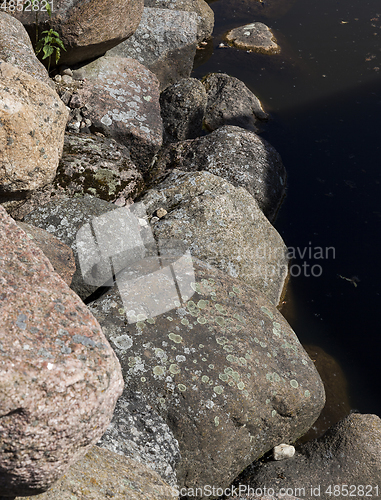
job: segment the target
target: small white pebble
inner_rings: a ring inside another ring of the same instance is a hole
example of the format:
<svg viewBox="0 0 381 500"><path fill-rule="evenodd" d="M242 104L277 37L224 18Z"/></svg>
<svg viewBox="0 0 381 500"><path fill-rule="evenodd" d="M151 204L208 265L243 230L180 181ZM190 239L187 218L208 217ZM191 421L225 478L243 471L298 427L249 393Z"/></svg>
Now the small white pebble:
<svg viewBox="0 0 381 500"><path fill-rule="evenodd" d="M274 460L281 460L288 459L293 457L295 453L295 449L294 446L286 444L281 444L279 445L274 447L273 452L273 456Z"/></svg>

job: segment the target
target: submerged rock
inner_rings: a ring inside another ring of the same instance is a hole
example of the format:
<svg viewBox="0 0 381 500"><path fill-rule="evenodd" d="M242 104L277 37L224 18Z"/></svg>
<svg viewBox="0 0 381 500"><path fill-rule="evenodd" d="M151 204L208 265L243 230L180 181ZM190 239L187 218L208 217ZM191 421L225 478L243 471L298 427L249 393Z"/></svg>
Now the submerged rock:
<svg viewBox="0 0 381 500"><path fill-rule="evenodd" d="M149 173L148 181L151 185L159 182L174 169L191 172L206 171L227 180L236 187L243 187L255 198L259 207L270 221L274 220L285 195L286 189L286 172L280 156L276 150L265 140L256 134L234 126L224 126L205 136L192 140L183 141L170 145L159 153Z"/></svg>
<svg viewBox="0 0 381 500"><path fill-rule="evenodd" d="M1 389L0 394L0 430L1 436L0 459L0 490L2 495L25 495L42 493L46 490L97 442L110 423L116 401L123 389L123 381L118 360L103 334L98 323L79 298L58 276L47 258L0 206L0 231L2 244L0 251L0 372Z"/></svg>
<svg viewBox="0 0 381 500"><path fill-rule="evenodd" d="M225 38L231 45L240 49L263 53L266 54L275 54L280 52L280 48L277 44L274 36L270 29L264 24L259 22L255 22L229 31L225 36Z"/></svg>
<svg viewBox="0 0 381 500"><path fill-rule="evenodd" d="M69 470L50 490L43 494L31 497L19 497L14 500L73 500L77 499L90 500L103 500L111 498L115 500L178 500L178 492L163 481L160 476L146 466L126 457L95 446L88 452L86 456L72 466Z"/></svg>
<svg viewBox="0 0 381 500"><path fill-rule="evenodd" d="M175 11L167 9L150 8L146 7L140 24L134 35L124 42L107 52L106 56L130 57L137 60L156 75L160 83L160 88L163 89L179 80L190 76L196 51L197 41L197 16L195 12Z"/></svg>
<svg viewBox="0 0 381 500"><path fill-rule="evenodd" d="M141 392L172 430L179 443L182 459L176 470L180 487L227 486L243 468L279 443L293 441L307 430L317 418L324 404L324 390L317 371L292 330L273 304L259 291L193 258L191 273L184 262L177 261L172 265L182 297L172 303L173 309L149 319L140 316L140 322L127 324L134 303L125 298L123 286L116 287L88 306L98 320L121 362L125 381L129 390ZM142 278L146 284L146 294L164 301L163 282L144 271L143 261ZM186 283L193 295L187 293Z"/></svg>

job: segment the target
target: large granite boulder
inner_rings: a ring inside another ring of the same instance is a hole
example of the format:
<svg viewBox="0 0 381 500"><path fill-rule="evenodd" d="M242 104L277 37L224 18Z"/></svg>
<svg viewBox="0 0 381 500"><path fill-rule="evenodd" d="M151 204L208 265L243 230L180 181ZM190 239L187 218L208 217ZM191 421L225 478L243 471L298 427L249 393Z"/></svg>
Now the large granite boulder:
<svg viewBox="0 0 381 500"><path fill-rule="evenodd" d="M246 86L243 82L236 78L222 73L212 73L201 79L207 92L207 107L204 119L204 125L206 129L212 131L225 125L232 125L256 132L257 128L258 120L266 120L269 116L263 109L259 100Z"/></svg>
<svg viewBox="0 0 381 500"><path fill-rule="evenodd" d="M150 170L148 183L158 182L162 179L173 169L193 172L200 171L207 171L228 181L235 186L245 188L256 200L261 210L270 221L274 220L285 195L286 185L286 172L279 154L270 144L255 133L233 126L224 126L206 136L173 144L162 150Z"/></svg>
<svg viewBox="0 0 381 500"><path fill-rule="evenodd" d="M42 493L47 489L97 442L110 423L116 401L123 389L123 381L118 360L103 334L98 323L81 301L58 276L47 258L0 206L0 231L2 243L0 253L0 456L0 490L3 495L24 495Z"/></svg>
<svg viewBox="0 0 381 500"><path fill-rule="evenodd" d="M70 0L55 0L50 18L45 8L38 11L38 28L40 33L44 30L52 28L59 33L61 39L65 45L66 51L61 51L61 58L59 63L72 65L102 55L107 51L133 34L140 22L144 5L143 0ZM22 11L17 9L11 14L22 22L26 28L32 40L36 39L36 16L30 7ZM22 1L27 6L26 0Z"/></svg>
<svg viewBox="0 0 381 500"><path fill-rule="evenodd" d="M299 498L312 499L318 497L324 500L328 500L337 497L364 499L378 496L381 478L381 463L379 450L381 445L381 420L377 415L353 413L331 428L320 438L300 446L292 459L279 462L268 461L254 464L243 472L238 480L254 488L266 485L267 489L272 488L277 492L282 488L293 490L297 489Z"/></svg>
<svg viewBox="0 0 381 500"><path fill-rule="evenodd" d="M193 258L189 271L189 259L180 259L170 265L182 297L172 301L165 287L166 265L161 269L162 275L148 273L142 261L142 271L145 288L145 299L149 296L159 301L171 301L172 309L152 317L137 315L135 324L131 314L140 295L136 287L136 297L131 291L132 283L128 269L117 280L118 286L89 305L120 360L126 385L132 391L139 391L168 424L179 443L182 459L177 468L179 486L185 488L203 487L207 485L226 487L242 469L274 446L284 442L292 442L305 432L317 418L324 404L324 388L314 365L300 344L295 334L274 305L258 290Z"/></svg>
<svg viewBox="0 0 381 500"><path fill-rule="evenodd" d="M137 60L156 75L160 83L160 90L179 80L190 76L196 51L197 41L197 16L195 12L177 11L165 9L144 8L142 20L134 35L124 42L107 52L106 56L130 57Z"/></svg>
<svg viewBox="0 0 381 500"><path fill-rule="evenodd" d="M13 65L33 77L41 81L54 89L54 84L50 79L47 71L43 64L38 60L34 52L33 47L27 32L21 22L10 15L0 10L0 60Z"/></svg>
<svg viewBox="0 0 381 500"><path fill-rule="evenodd" d="M103 57L73 72L76 78L85 78L84 86L78 90L77 97L78 101L89 110L88 116L92 123L92 129L101 133L107 137L113 138L128 148L130 152L132 160L142 172L146 172L154 155L162 145L162 122L160 114L159 93L159 83L155 75L137 61L131 58L111 57Z"/></svg>
<svg viewBox="0 0 381 500"><path fill-rule="evenodd" d="M178 500L178 494L176 490L165 483L160 476L146 466L128 458L95 446L88 452L86 456L73 465L65 475L47 492L33 497L19 497L14 500L103 500L107 499L118 500Z"/></svg>
<svg viewBox="0 0 381 500"><path fill-rule="evenodd" d="M195 12L197 15L198 26L197 33L197 37L198 43L211 37L214 26L214 12L205 0L144 0L145 6L154 8L175 10L178 11Z"/></svg>
<svg viewBox="0 0 381 500"><path fill-rule="evenodd" d="M159 219L151 219L153 232L156 240L180 240L184 246L189 248L192 255L226 272L231 276L239 278L248 284L262 291L273 304L277 305L281 298L288 272L287 249L281 237L263 214L255 199L242 187L235 187L223 179L207 172L187 173L175 170L161 184L150 190L141 198L149 217L154 216L162 208L168 213Z"/></svg>
<svg viewBox="0 0 381 500"><path fill-rule="evenodd" d="M83 197L52 199L49 203L37 208L28 214L23 221L46 230L71 248L75 257L76 269L70 287L84 300L92 294L98 287L85 282L82 275L80 264L78 257L76 236L79 229L93 218L104 214L118 208L116 205L87 195Z"/></svg>
<svg viewBox="0 0 381 500"><path fill-rule="evenodd" d="M207 97L205 88L199 80L192 78L186 78L168 87L161 93L160 98L161 113L164 131L163 136L163 143L182 141L188 139L192 139L202 135L202 125L207 103Z"/></svg>
<svg viewBox="0 0 381 500"><path fill-rule="evenodd" d="M180 460L179 445L171 430L161 416L155 411L153 407L144 400L140 393L133 393L127 388L117 402L112 421L101 439L97 444L101 447L128 457L147 466L159 474L163 480L173 487L177 487L176 466Z"/></svg>
<svg viewBox="0 0 381 500"><path fill-rule="evenodd" d="M0 100L0 202L10 209L15 206L32 191L51 182L54 178L63 147L64 133L68 112L56 92L43 83L12 65L5 62L0 61L0 79L1 83Z"/></svg>

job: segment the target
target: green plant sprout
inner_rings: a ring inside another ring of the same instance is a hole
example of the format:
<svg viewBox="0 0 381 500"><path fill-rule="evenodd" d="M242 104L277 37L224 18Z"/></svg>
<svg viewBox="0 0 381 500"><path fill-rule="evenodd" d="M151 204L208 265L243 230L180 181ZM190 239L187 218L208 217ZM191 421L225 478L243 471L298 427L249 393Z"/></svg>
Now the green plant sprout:
<svg viewBox="0 0 381 500"><path fill-rule="evenodd" d="M49 58L48 63L48 72L49 72L51 60L51 56L55 53L55 61L57 65L61 55L61 49L66 50L62 41L58 33L52 29L47 30L49 31L43 31L41 35L45 35L44 37L40 38L36 45L36 56L43 50L43 55L42 60Z"/></svg>
<svg viewBox="0 0 381 500"><path fill-rule="evenodd" d="M40 0L28 0L30 5L31 3L32 9L35 13L35 21L36 33L35 50L36 56L43 50L43 55L42 60L49 58L47 71L50 71L51 57L55 52L55 61L57 65L61 55L61 49L66 51L63 43L58 33L52 29L42 32L41 35L46 35L39 39L38 24L38 15L40 8ZM46 11L51 19L52 16L52 11L48 0L42 0L45 4ZM28 1L24 6L24 11L28 3Z"/></svg>

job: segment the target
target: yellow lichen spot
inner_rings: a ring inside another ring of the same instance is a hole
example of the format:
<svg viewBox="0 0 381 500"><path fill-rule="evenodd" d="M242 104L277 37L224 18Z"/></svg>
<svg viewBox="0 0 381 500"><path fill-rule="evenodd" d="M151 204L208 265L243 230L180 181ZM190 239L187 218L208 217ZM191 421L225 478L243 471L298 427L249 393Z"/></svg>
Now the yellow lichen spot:
<svg viewBox="0 0 381 500"><path fill-rule="evenodd" d="M309 390L305 390L304 395L306 397L310 397L310 391Z"/></svg>
<svg viewBox="0 0 381 500"><path fill-rule="evenodd" d="M216 341L219 345L223 345L227 343L228 341L228 339L224 337L216 337Z"/></svg>
<svg viewBox="0 0 381 500"><path fill-rule="evenodd" d="M118 311L119 314L121 315L125 313L125 309L123 308L119 308Z"/></svg>
<svg viewBox="0 0 381 500"><path fill-rule="evenodd" d="M229 376L232 372L233 374L233 369L230 367L226 367L224 370L224 372L228 374Z"/></svg>
<svg viewBox="0 0 381 500"><path fill-rule="evenodd" d="M144 314L138 314L137 316L137 320L140 321L144 322L147 318L148 317Z"/></svg>
<svg viewBox="0 0 381 500"><path fill-rule="evenodd" d="M154 376L155 375L159 376L164 375L165 371L165 368L161 366L156 366L153 369Z"/></svg>
<svg viewBox="0 0 381 500"><path fill-rule="evenodd" d="M184 340L183 339L180 335L175 334L171 332L171 333L168 334L169 339L176 343L180 343Z"/></svg>
<svg viewBox="0 0 381 500"><path fill-rule="evenodd" d="M275 417L277 413L276 410L272 410L271 415L273 417Z"/></svg>
<svg viewBox="0 0 381 500"><path fill-rule="evenodd" d="M237 313L236 313L232 316L236 319L242 323L246 322L245 321L243 317Z"/></svg>
<svg viewBox="0 0 381 500"><path fill-rule="evenodd" d="M199 317L198 316L197 321L199 324L203 324L207 323L207 320L203 317Z"/></svg>
<svg viewBox="0 0 381 500"><path fill-rule="evenodd" d="M187 326L189 325L189 323L188 319L184 318L182 318L181 323L182 325Z"/></svg>
<svg viewBox="0 0 381 500"><path fill-rule="evenodd" d="M231 376L236 382L239 381L240 377L240 374L238 372L234 371L232 371Z"/></svg>
<svg viewBox="0 0 381 500"><path fill-rule="evenodd" d="M223 390L223 387L221 386L215 386L213 389L215 393L220 394L222 394Z"/></svg>
<svg viewBox="0 0 381 500"><path fill-rule="evenodd" d="M223 349L226 351L231 353L232 351L233 353L234 347L231 345L226 344L226 345L223 346Z"/></svg>
<svg viewBox="0 0 381 500"><path fill-rule="evenodd" d="M197 307L200 309L205 309L206 305L207 307L208 301L204 300L199 300L197 304Z"/></svg>
<svg viewBox="0 0 381 500"><path fill-rule="evenodd" d="M179 372L181 371L178 365L176 364L171 364L169 368L170 373L175 374L181 373Z"/></svg>
<svg viewBox="0 0 381 500"><path fill-rule="evenodd" d="M228 381L229 376L225 373L220 373L219 375L219 379L225 382Z"/></svg>
<svg viewBox="0 0 381 500"><path fill-rule="evenodd" d="M241 292L239 288L234 286L232 288L235 293L240 293Z"/></svg>
<svg viewBox="0 0 381 500"><path fill-rule="evenodd" d="M181 303L177 300L175 300L174 303L175 307L180 307L181 305Z"/></svg>
<svg viewBox="0 0 381 500"><path fill-rule="evenodd" d="M233 292L229 292L229 296L231 297L235 297L237 295Z"/></svg>
<svg viewBox="0 0 381 500"><path fill-rule="evenodd" d="M173 318L169 316L167 316L166 319L171 322L173 321Z"/></svg>
<svg viewBox="0 0 381 500"><path fill-rule="evenodd" d="M147 318L147 323L151 324L155 324L155 319L153 318L149 318L148 320Z"/></svg>
<svg viewBox="0 0 381 500"><path fill-rule="evenodd" d="M290 381L290 385L294 388L298 388L299 384L298 383L295 379L293 379Z"/></svg>
<svg viewBox="0 0 381 500"><path fill-rule="evenodd" d="M240 356L239 360L242 365L247 365L247 362L245 358L241 357Z"/></svg>
<svg viewBox="0 0 381 500"><path fill-rule="evenodd" d="M202 348L200 349L204 348L204 345L203 344L199 344L199 348Z"/></svg>
<svg viewBox="0 0 381 500"><path fill-rule="evenodd" d="M281 337L280 331L276 330L278 329L273 328L273 334L278 337Z"/></svg>
<svg viewBox="0 0 381 500"><path fill-rule="evenodd" d="M203 383L207 383L209 381L209 377L205 375L201 377L201 379Z"/></svg>
<svg viewBox="0 0 381 500"><path fill-rule="evenodd" d="M213 364L209 364L208 366L210 369L214 369L214 365Z"/></svg>
<svg viewBox="0 0 381 500"><path fill-rule="evenodd" d="M136 323L137 328L142 329L146 326L144 322L139 321L139 322Z"/></svg>
<svg viewBox="0 0 381 500"><path fill-rule="evenodd" d="M141 377L140 381L141 379L141 382L144 382L142 383L146 382L146 377Z"/></svg>
<svg viewBox="0 0 381 500"><path fill-rule="evenodd" d="M247 397L249 394L249 393L246 389L241 392Z"/></svg>
<svg viewBox="0 0 381 500"><path fill-rule="evenodd" d="M206 362L207 360L208 359L204 357L203 356L202 361Z"/></svg>
<svg viewBox="0 0 381 500"><path fill-rule="evenodd" d="M221 304L217 303L216 302L215 307L219 313L220 312L222 314L226 314L226 312L224 308Z"/></svg>
<svg viewBox="0 0 381 500"><path fill-rule="evenodd" d="M186 391L186 386L182 384L178 384L178 387L179 391L184 392Z"/></svg>
<svg viewBox="0 0 381 500"><path fill-rule="evenodd" d="M267 307L263 306L262 305L261 310L271 319L273 319L273 314Z"/></svg>
<svg viewBox="0 0 381 500"><path fill-rule="evenodd" d="M216 317L215 319L216 323L220 326L224 326L225 325L225 321L223 317Z"/></svg>
<svg viewBox="0 0 381 500"><path fill-rule="evenodd" d="M217 427L219 424L219 417L216 416L214 419L214 425Z"/></svg>
<svg viewBox="0 0 381 500"><path fill-rule="evenodd" d="M235 384L236 383L232 380L231 379L228 383L229 386L234 386Z"/></svg>
<svg viewBox="0 0 381 500"><path fill-rule="evenodd" d="M243 382L239 382L237 385L237 387L239 390L243 390L245 388L245 384Z"/></svg>

